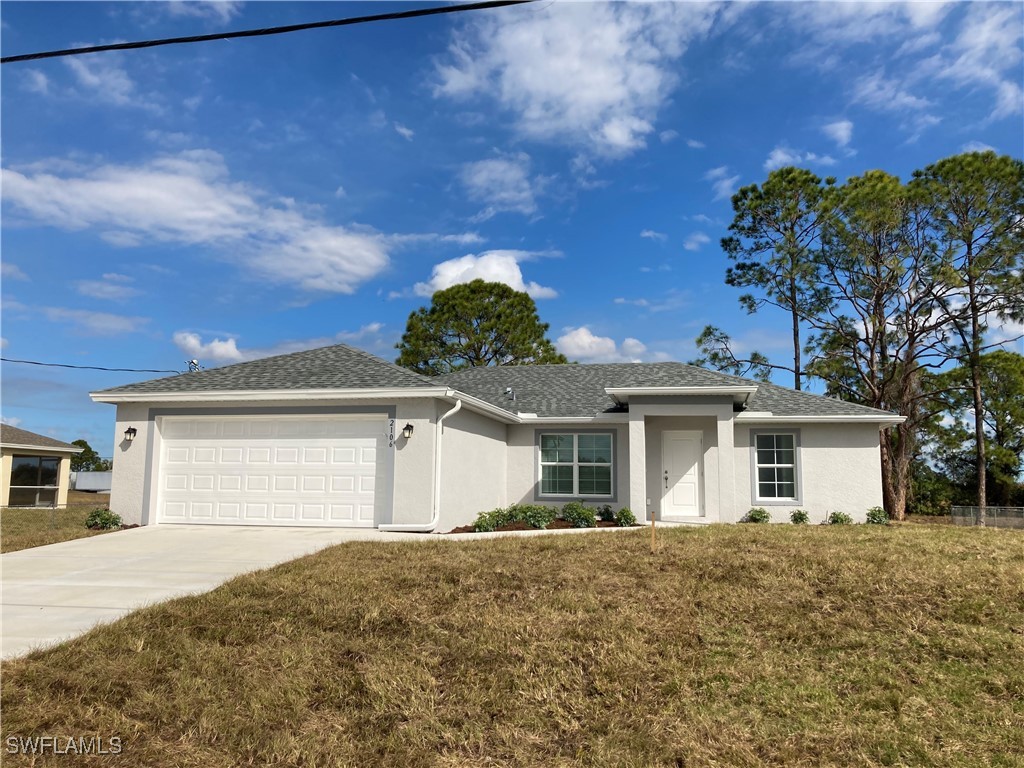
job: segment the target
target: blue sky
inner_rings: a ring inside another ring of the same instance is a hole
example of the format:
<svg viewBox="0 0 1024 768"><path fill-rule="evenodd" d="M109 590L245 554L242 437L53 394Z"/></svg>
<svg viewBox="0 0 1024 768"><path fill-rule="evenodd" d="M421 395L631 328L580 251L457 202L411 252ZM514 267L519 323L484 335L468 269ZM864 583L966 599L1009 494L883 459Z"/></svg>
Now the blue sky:
<svg viewBox="0 0 1024 768"><path fill-rule="evenodd" d="M209 367L342 341L391 359L409 313L428 302L431 291L480 276L530 291L559 349L577 361L691 359L700 328L715 323L733 335L741 349L786 356L785 317L771 312L747 317L724 278L727 262L718 245L731 219L730 195L741 185L761 182L771 168L794 163L842 179L879 167L902 177L944 156L985 146L1019 157L1024 151L1022 57L1024 6L1019 3L583 3L560 0L515 8L259 38L3 65L2 72L3 208L3 357L82 365L179 370L193 356ZM403 3L94 3L4 2L1 44L5 55L90 44L289 24L411 7ZM66 440L84 437L106 456L113 446L113 407L90 403L87 392L152 376L3 365L2 412L6 422Z"/></svg>

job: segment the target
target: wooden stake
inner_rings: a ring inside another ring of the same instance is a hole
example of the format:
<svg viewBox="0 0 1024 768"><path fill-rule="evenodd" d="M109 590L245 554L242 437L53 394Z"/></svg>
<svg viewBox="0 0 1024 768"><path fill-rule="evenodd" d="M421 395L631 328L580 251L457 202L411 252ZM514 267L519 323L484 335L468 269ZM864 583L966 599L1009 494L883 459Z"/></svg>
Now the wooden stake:
<svg viewBox="0 0 1024 768"><path fill-rule="evenodd" d="M653 554L656 550L655 522L655 516L654 511L650 512L651 524L651 551Z"/></svg>

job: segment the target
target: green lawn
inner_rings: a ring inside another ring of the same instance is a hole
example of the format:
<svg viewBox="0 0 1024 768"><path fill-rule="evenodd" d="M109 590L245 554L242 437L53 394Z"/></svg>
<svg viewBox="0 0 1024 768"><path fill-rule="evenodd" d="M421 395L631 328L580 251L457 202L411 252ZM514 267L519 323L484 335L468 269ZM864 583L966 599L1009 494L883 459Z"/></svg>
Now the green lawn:
<svg viewBox="0 0 1024 768"><path fill-rule="evenodd" d="M69 499L69 505L62 509L34 508L0 508L0 552L4 553L96 535L108 531L94 531L86 529L85 520L94 509L106 507L109 496L93 494L78 494L78 498Z"/></svg>
<svg viewBox="0 0 1024 768"><path fill-rule="evenodd" d="M204 766L279 765L326 766L1021 766L1024 762L1024 539L1020 532L918 525L829 527L745 526L666 530L660 550L652 556L645 531L482 541L342 545L258 574L238 578L213 592L146 609L61 647L3 665L3 735L121 736L122 757L75 758L74 765ZM49 757L32 764L68 766L67 757Z"/></svg>

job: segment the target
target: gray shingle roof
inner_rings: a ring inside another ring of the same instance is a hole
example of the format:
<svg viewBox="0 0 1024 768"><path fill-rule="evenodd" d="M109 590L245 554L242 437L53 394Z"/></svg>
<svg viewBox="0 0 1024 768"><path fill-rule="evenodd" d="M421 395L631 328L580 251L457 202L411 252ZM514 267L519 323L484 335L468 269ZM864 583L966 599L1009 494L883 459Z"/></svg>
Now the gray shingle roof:
<svg viewBox="0 0 1024 768"><path fill-rule="evenodd" d="M340 344L333 346L298 352L191 373L186 373L103 390L103 394L149 393L175 393L242 390L359 389L370 388L409 388L439 386L437 382L400 367L359 349Z"/></svg>
<svg viewBox="0 0 1024 768"><path fill-rule="evenodd" d="M5 424L0 424L0 444L9 445L29 446L52 450L64 450L72 452L81 452L81 448L62 441Z"/></svg>
<svg viewBox="0 0 1024 768"><path fill-rule="evenodd" d="M660 387L756 385L758 389L747 403L747 411L769 411L778 416L846 416L891 415L875 409L783 387L721 373L682 363L660 363L524 366L474 368L438 377L451 387L512 412L536 413L539 417L563 417L586 416L619 410L616 404L604 391L608 387ZM507 386L515 390L516 400L511 402L504 393Z"/></svg>
<svg viewBox="0 0 1024 768"><path fill-rule="evenodd" d="M769 411L778 416L811 416L890 415L883 411L676 362L612 364L479 367L429 379L361 350L341 344L197 372L162 378L103 390L102 394L146 394L233 391L451 387L512 413L534 413L542 417L584 417L625 410L604 393L607 387L661 387L757 385L758 389L746 404L749 411ZM516 392L516 401L510 401L504 393L509 386Z"/></svg>

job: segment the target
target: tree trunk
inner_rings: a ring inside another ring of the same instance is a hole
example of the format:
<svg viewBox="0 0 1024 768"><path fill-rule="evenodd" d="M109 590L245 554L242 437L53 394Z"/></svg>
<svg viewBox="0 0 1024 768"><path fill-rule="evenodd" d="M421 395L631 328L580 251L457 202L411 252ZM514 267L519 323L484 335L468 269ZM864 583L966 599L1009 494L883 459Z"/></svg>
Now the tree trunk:
<svg viewBox="0 0 1024 768"><path fill-rule="evenodd" d="M891 520L905 521L912 460L912 454L909 437L902 425L883 431L881 441L881 450L883 505Z"/></svg>
<svg viewBox="0 0 1024 768"><path fill-rule="evenodd" d="M978 508L977 525L985 527L986 523L987 489L987 474L984 433L984 405L982 397L981 368L980 351L982 342L975 280L972 273L968 279L968 283L971 317L971 338L970 361L974 407L977 476L978 484ZM970 246L968 252L970 258L971 252Z"/></svg>
<svg viewBox="0 0 1024 768"><path fill-rule="evenodd" d="M791 281L790 286L790 296L792 311L792 321L793 325L792 329L794 352L794 386L795 390L800 391L802 378L800 340L799 316L797 310L797 290L795 281Z"/></svg>

